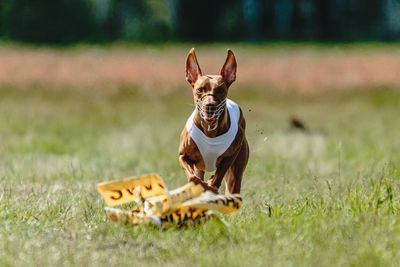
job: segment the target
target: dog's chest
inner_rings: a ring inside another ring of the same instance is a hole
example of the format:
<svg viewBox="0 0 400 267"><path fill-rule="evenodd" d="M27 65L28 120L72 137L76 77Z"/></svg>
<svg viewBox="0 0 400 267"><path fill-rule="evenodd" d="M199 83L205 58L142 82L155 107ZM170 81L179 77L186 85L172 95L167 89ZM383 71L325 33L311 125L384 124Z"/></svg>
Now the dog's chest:
<svg viewBox="0 0 400 267"><path fill-rule="evenodd" d="M230 117L230 127L228 131L224 134L213 138L208 137L194 124L193 120L196 111L194 111L187 121L186 126L187 131L199 150L204 164L204 169L200 161L198 168L210 172L214 171L218 165L217 161L220 156L230 147L236 136L238 131L238 121L240 117L240 110L237 104L227 98L227 105L228 113Z"/></svg>

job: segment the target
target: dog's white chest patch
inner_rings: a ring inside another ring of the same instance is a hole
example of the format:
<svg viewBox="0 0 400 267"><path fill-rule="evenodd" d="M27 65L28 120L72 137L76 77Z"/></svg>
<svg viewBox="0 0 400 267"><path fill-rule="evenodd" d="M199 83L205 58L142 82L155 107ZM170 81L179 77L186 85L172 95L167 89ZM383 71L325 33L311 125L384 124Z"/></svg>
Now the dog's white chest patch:
<svg viewBox="0 0 400 267"><path fill-rule="evenodd" d="M230 127L228 131L224 134L213 138L208 137L195 125L193 121L196 111L196 109L189 118L186 123L186 128L191 137L196 144L202 156L203 160L205 164L205 170L212 173L216 168L216 162L219 156L223 154L230 146L234 140L236 136L238 129L238 121L240 117L240 110L237 104L230 99L226 99L226 105L230 119Z"/></svg>

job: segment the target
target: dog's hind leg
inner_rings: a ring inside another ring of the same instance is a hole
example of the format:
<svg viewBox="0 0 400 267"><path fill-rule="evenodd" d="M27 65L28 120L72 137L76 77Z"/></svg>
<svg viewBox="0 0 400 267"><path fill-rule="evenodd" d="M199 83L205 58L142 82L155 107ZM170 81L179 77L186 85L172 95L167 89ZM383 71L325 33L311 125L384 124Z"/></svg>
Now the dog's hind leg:
<svg viewBox="0 0 400 267"><path fill-rule="evenodd" d="M244 140L243 144L240 150L238 155L233 163L228 170L225 176L226 194L229 194L240 193L242 177L248 161L249 149L248 144L246 140Z"/></svg>

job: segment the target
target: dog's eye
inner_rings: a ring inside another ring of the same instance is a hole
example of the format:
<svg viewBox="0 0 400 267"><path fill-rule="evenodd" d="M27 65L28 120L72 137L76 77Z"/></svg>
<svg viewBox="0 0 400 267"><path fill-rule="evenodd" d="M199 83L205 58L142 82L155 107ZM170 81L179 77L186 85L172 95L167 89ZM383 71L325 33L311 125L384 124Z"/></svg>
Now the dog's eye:
<svg viewBox="0 0 400 267"><path fill-rule="evenodd" d="M204 88L201 87L196 89L198 90L196 91L200 92L200 93L204 91Z"/></svg>
<svg viewBox="0 0 400 267"><path fill-rule="evenodd" d="M224 89L222 88L217 88L215 91L216 94L223 94L224 93Z"/></svg>

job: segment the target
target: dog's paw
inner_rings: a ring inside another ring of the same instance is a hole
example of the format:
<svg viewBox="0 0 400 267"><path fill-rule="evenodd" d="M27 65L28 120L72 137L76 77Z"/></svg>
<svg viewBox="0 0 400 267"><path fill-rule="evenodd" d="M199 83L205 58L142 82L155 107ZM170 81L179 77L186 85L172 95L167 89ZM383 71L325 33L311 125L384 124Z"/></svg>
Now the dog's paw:
<svg viewBox="0 0 400 267"><path fill-rule="evenodd" d="M210 191L216 194L218 194L218 188L214 187L216 186L211 186L207 184L205 184L207 185L202 187L204 187L206 191Z"/></svg>
<svg viewBox="0 0 400 267"><path fill-rule="evenodd" d="M201 179L199 177L193 176L189 178L189 182L192 182L196 184L201 184L204 189L204 190L214 192L212 193L218 194L218 188L209 184L205 182Z"/></svg>
<svg viewBox="0 0 400 267"><path fill-rule="evenodd" d="M188 179L189 181L190 182L194 182L192 183L199 184L199 183L202 184L203 182L203 180L196 176L193 176Z"/></svg>

